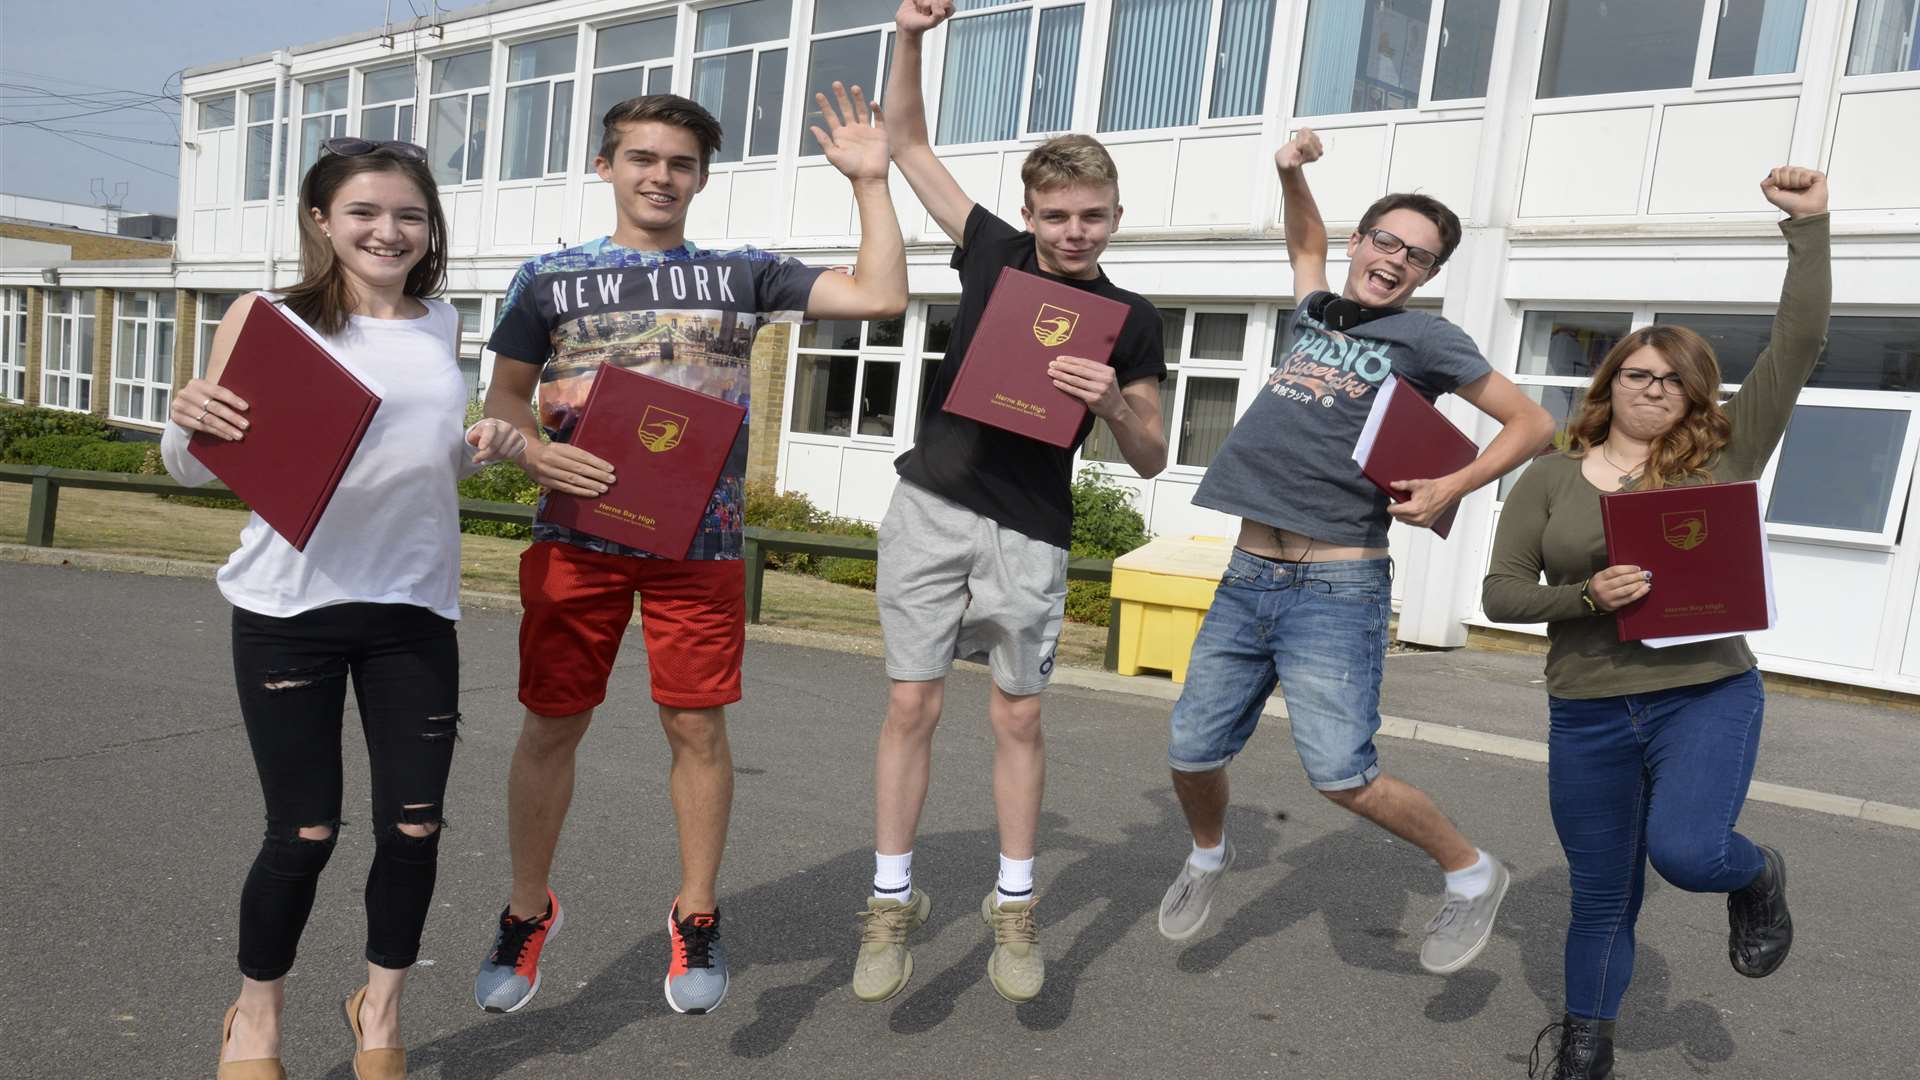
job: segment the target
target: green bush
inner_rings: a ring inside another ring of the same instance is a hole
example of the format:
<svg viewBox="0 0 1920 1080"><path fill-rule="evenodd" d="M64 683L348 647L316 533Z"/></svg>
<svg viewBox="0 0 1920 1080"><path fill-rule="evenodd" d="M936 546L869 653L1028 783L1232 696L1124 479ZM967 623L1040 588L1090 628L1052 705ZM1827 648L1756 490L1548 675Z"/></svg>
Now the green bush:
<svg viewBox="0 0 1920 1080"><path fill-rule="evenodd" d="M531 506L538 502L539 486L514 463L500 462L489 466L459 482L458 491L461 498L522 503ZM461 527L465 533L521 539L530 539L531 527L520 523L473 520L463 520Z"/></svg>
<svg viewBox="0 0 1920 1080"><path fill-rule="evenodd" d="M116 441L119 432L102 420L90 414L45 408L5 405L0 407L0 456L4 456L15 441L53 435L85 435L97 441Z"/></svg>
<svg viewBox="0 0 1920 1080"><path fill-rule="evenodd" d="M1095 469L1082 470L1072 487L1074 512L1071 553L1076 557L1113 558L1141 546L1148 540L1144 519L1132 504L1134 492ZM1065 617L1077 622L1106 627L1110 621L1111 605L1109 586L1103 582L1069 582Z"/></svg>
<svg viewBox="0 0 1920 1080"><path fill-rule="evenodd" d="M874 538L877 534L875 527L864 522L835 516L815 507L805 495L797 492L781 492L764 483L748 483L745 494L746 524L769 529ZM769 554L767 564L774 569L807 574L835 582L870 589L875 588L875 563L871 560L840 557L824 557L780 552Z"/></svg>
<svg viewBox="0 0 1920 1080"><path fill-rule="evenodd" d="M42 465L61 468L133 473L142 471L152 444L108 441L91 434L47 434L13 439L0 454L0 459L9 464Z"/></svg>

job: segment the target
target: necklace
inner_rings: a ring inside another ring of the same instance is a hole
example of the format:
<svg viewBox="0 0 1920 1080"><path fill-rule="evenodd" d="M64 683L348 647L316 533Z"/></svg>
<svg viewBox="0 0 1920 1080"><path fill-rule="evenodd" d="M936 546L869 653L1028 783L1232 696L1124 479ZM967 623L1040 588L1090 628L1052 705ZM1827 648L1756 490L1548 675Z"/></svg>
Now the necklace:
<svg viewBox="0 0 1920 1080"><path fill-rule="evenodd" d="M1629 487L1634 483L1636 474L1644 467L1644 462L1630 470L1626 469L1617 462L1608 454L1604 444L1601 445L1600 451L1604 460L1615 469L1621 471L1617 481L1621 488Z"/></svg>

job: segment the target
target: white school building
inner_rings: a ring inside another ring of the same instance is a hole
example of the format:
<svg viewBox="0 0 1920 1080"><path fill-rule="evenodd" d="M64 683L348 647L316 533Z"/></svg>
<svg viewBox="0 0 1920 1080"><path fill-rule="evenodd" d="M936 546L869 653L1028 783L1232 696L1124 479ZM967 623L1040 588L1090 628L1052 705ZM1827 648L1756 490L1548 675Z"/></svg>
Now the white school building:
<svg viewBox="0 0 1920 1080"><path fill-rule="evenodd" d="M1709 336L1736 383L1765 341L1787 250L1757 186L1768 167L1788 161L1832 173L1835 307L1829 347L1763 480L1782 626L1751 638L1766 670L1915 693L1920 686L1920 494L1920 0L958 0L956 16L927 39L926 104L935 147L966 191L1018 224L1021 158L1042 137L1067 130L1097 134L1119 163L1124 220L1103 265L1113 280L1154 300L1166 319L1169 467L1150 481L1135 476L1097 428L1078 467L1105 470L1130 486L1153 533L1232 535L1236 523L1190 502L1212 455L1271 370L1280 320L1294 305L1271 155L1295 127L1319 129L1328 152L1308 173L1331 233L1344 237L1369 201L1388 191L1421 190L1448 201L1467 224L1462 248L1416 299L1467 329L1494 364L1560 416L1615 337L1647 322L1683 322ZM612 195L589 169L605 107L633 94L671 89L703 102L723 121L728 141L689 217L689 237L708 248L755 244L828 266L850 264L857 242L851 191L806 135L813 91L834 81L883 86L895 0L499 0L485 5L266 55L193 67L184 75L178 247L172 260L0 269L0 393L15 401L96 411L120 424L155 429L169 393L203 362L209 330L236 291L292 282L299 268L291 191L327 136L410 137L428 148L452 229L450 296L463 312L468 378L478 390L491 370L482 342L520 261L612 230ZM929 373L942 359L958 284L947 241L896 174L892 189L908 244L912 301L903 319L819 324L764 335L755 360L754 472L841 515L878 521L895 484L891 460L912 443ZM1504 484L1469 497L1449 540L1396 526L1392 537L1401 638L1458 646L1473 625ZM1458 399L1442 399L1449 416L1485 444L1492 425Z"/></svg>

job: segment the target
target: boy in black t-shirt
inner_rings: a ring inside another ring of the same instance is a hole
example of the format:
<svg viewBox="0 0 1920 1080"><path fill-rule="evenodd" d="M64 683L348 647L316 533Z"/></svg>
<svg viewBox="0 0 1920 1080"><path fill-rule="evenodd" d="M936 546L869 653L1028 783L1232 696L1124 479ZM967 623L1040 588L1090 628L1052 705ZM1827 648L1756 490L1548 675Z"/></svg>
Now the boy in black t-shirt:
<svg viewBox="0 0 1920 1080"><path fill-rule="evenodd" d="M1109 282L1097 264L1121 215L1114 162L1096 140L1064 136L1036 147L1023 166L1025 232L1015 230L969 198L929 147L921 95L921 36L952 14L952 0L905 0L898 12L896 50L886 97L892 157L940 227L959 245L952 262L963 284L948 355L934 381L915 446L897 461L900 481L880 531L877 593L892 687L876 759L876 871L853 981L860 1000L882 1001L901 991L912 971L906 935L926 920L931 899L910 880L912 841L928 787L932 737L940 715L945 677L955 657L987 660L995 681L988 710L996 741L993 783L1000 838L999 877L980 907L996 938L987 973L1000 995L1017 1003L1037 996L1045 974L1032 915L1032 866L1044 775L1039 696L1051 673L1064 607L1072 517L1072 456L1098 416L1106 421L1125 459L1143 476L1155 476L1166 464L1157 385L1165 375L1159 315L1148 301ZM1009 266L1125 303L1131 307L1109 363L1061 355L1049 367L1056 386L1089 406L1073 447L1058 448L941 410L1000 270Z"/></svg>

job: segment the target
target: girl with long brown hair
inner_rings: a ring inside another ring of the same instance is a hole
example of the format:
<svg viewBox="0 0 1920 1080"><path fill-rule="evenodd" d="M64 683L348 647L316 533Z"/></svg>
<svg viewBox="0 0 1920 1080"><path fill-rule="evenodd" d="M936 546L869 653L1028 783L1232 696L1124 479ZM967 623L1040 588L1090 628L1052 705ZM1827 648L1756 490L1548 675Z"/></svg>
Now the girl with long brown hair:
<svg viewBox="0 0 1920 1080"><path fill-rule="evenodd" d="M1783 856L1733 831L1753 773L1764 703L1761 680L1744 638L1734 637L1657 649L1618 641L1612 613L1660 588L1639 566L1608 565L1600 513L1602 492L1757 479L1783 435L1801 389L1821 354L1832 303L1826 177L1808 168L1775 168L1760 185L1767 201L1787 213L1788 268L1768 347L1732 399L1719 405L1720 366L1709 343L1685 327L1658 325L1631 332L1608 352L1568 428L1568 449L1532 462L1504 503L1482 601L1490 619L1548 625L1549 791L1554 824L1569 863L1572 901L1565 951L1565 1013L1538 1036L1535 1047L1558 1031L1545 1075L1555 1080L1599 1080L1612 1076L1614 1024L1633 968L1634 932L1648 865L1684 891L1728 894L1730 962L1739 974L1759 979L1779 968L1792 942Z"/></svg>
<svg viewBox="0 0 1920 1080"><path fill-rule="evenodd" d="M355 1038L354 1075L362 1080L406 1075L397 1013L406 973L416 956L435 881L438 841L458 719L458 478L464 470L521 453L525 439L503 422L485 420L462 433L466 392L457 364L458 317L449 304L432 298L445 274L447 229L423 150L409 143L332 139L304 178L300 190L302 281L281 293L252 293L230 307L214 336L207 372L176 394L162 446L169 473L186 484L205 483L212 474L185 450L192 432L238 442L249 432L248 403L218 381L253 304L279 304L322 336L334 357L381 385L382 402L305 549L297 550L255 514L216 580L233 607L232 646L241 711L265 800L267 828L240 896L238 950L243 985L222 1026L220 1080L278 1080L284 983L341 825L343 708L349 681L356 695L370 762L374 853L365 893L367 982L346 1003L345 1018Z"/></svg>

